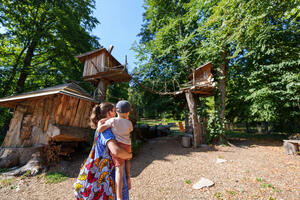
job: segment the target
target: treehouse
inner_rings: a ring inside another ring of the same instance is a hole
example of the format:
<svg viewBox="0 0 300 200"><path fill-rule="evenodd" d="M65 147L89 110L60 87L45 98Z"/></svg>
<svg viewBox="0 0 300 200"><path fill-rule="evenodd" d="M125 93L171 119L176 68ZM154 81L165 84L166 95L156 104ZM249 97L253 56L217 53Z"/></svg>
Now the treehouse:
<svg viewBox="0 0 300 200"><path fill-rule="evenodd" d="M189 81L185 85L184 83L180 89L181 92L191 91L194 94L205 97L214 95L213 94L213 90L215 89L215 84L213 81L213 76L211 72L212 63L210 62L199 67L192 72L188 77Z"/></svg>
<svg viewBox="0 0 300 200"><path fill-rule="evenodd" d="M13 108L14 110L13 116L10 122L10 126L3 143L1 147L10 148L18 148L40 146L47 145L50 141L61 142L73 142L88 141L90 137L89 120L90 112L92 108L97 102L83 89L75 83L66 83L68 84L59 85L35 91L7 97L0 99L0 106L5 107Z"/></svg>
<svg viewBox="0 0 300 200"><path fill-rule="evenodd" d="M121 82L127 82L132 79L131 78L131 77L128 73L125 65L121 65L111 54L109 51L104 48L102 48L89 52L83 54L76 57L84 64L83 78L85 81L89 81L97 85L100 80L100 79L105 81L108 83L106 84L111 84Z"/></svg>
<svg viewBox="0 0 300 200"><path fill-rule="evenodd" d="M199 104L199 97L205 97L212 96L215 88L215 85L212 73L211 72L212 63L210 62L199 67L192 72L188 77L189 81L185 84L181 85L180 91L175 94L180 95L185 94L189 110L189 113L186 118L186 131L191 130L193 134L194 147L196 147L202 143L202 137L205 130L205 125L199 122L203 121L197 114L197 104Z"/></svg>
<svg viewBox="0 0 300 200"><path fill-rule="evenodd" d="M100 102L105 101L107 85L110 85L116 83L123 82L127 82L131 80L131 76L128 73L126 67L126 59L125 61L125 65L121 65L119 61L118 61L111 55L111 51L113 46L109 50L102 48L76 56L83 64L84 62L83 79L86 81L92 82L97 88L94 93L94 98Z"/></svg>

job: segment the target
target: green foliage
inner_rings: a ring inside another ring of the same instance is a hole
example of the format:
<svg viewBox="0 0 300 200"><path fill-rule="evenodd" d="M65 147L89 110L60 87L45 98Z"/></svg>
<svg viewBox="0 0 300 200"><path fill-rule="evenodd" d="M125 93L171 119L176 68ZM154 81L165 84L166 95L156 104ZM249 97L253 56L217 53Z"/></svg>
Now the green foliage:
<svg viewBox="0 0 300 200"><path fill-rule="evenodd" d="M7 172L8 170L8 168L0 168L0 174L3 173Z"/></svg>
<svg viewBox="0 0 300 200"><path fill-rule="evenodd" d="M31 171L29 170L28 170L22 175L21 179L25 179L31 175Z"/></svg>
<svg viewBox="0 0 300 200"><path fill-rule="evenodd" d="M100 46L99 45L96 37L90 35L90 31L99 23L91 14L95 3L93 0L83 1L57 1L53 2L47 1L7 1L1 0L0 7L0 26L4 28L6 33L0 34L1 39L0 68L2 77L0 83L0 96L5 96L21 92L33 90L54 85L69 80L82 80L82 65L74 56Z"/></svg>
<svg viewBox="0 0 300 200"><path fill-rule="evenodd" d="M45 175L46 183L51 184L59 183L64 181L68 179L70 177L68 177L62 173L60 172L52 172L48 173Z"/></svg>
<svg viewBox="0 0 300 200"><path fill-rule="evenodd" d="M210 143L214 141L214 139L216 139L220 137L223 133L224 127L224 123L221 123L221 120L219 115L217 111L213 111L209 114L209 118L207 126L208 131L207 138L205 138L206 142L206 143Z"/></svg>
<svg viewBox="0 0 300 200"><path fill-rule="evenodd" d="M94 8L95 1L91 0L81 1L82 0L50 1L33 1L29 0L19 1L12 1L0 0L0 26L5 32L0 34L0 98L18 93L31 91L63 83L72 80L82 81L82 63L77 60L74 56L91 50L100 46L97 37L91 35L91 30L100 22L91 15ZM9 115L7 110L0 110L0 128L9 120ZM91 88L86 83L83 88Z"/></svg>
<svg viewBox="0 0 300 200"><path fill-rule="evenodd" d="M16 181L15 178L3 178L5 179L0 179L0 188L10 186L11 187L15 187L13 185L15 182Z"/></svg>
<svg viewBox="0 0 300 200"><path fill-rule="evenodd" d="M120 100L128 100L128 96L129 84L128 82L124 82L120 83L116 83L107 87L107 94L106 100L109 102L116 103Z"/></svg>

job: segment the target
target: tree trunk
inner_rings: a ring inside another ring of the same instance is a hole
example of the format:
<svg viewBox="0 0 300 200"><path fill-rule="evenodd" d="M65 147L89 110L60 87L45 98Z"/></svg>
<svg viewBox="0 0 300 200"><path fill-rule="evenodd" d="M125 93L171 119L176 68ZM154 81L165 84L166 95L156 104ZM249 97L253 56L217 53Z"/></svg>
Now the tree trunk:
<svg viewBox="0 0 300 200"><path fill-rule="evenodd" d="M37 45L37 42L35 41L33 41L29 47L26 54L23 65L20 76L19 77L17 84L17 93L21 93L24 92L24 88L25 82L27 78L27 77L30 73L29 72L31 65L32 59L34 55L34 51Z"/></svg>
<svg viewBox="0 0 300 200"><path fill-rule="evenodd" d="M247 120L246 123L246 133L247 133L251 132L249 130L249 124Z"/></svg>
<svg viewBox="0 0 300 200"><path fill-rule="evenodd" d="M222 54L223 62L220 67L218 71L218 75L219 79L218 82L221 99L220 104L220 112L219 117L220 115L221 123L223 124L225 120L225 114L226 96L226 86L227 80L228 68L229 60L225 57L227 57L227 51L224 47ZM225 138L225 128L223 131L222 137Z"/></svg>
<svg viewBox="0 0 300 200"><path fill-rule="evenodd" d="M3 88L4 88L2 93L1 96L5 96L7 95L9 90L10 90L12 86L12 82L16 75L18 64L19 66L19 62L23 54L27 47L24 47L18 56L11 72L10 75Z"/></svg>
<svg viewBox="0 0 300 200"><path fill-rule="evenodd" d="M105 80L100 80L97 87L97 92L95 96L94 97L97 101L104 102L106 99L107 83Z"/></svg>
<svg viewBox="0 0 300 200"><path fill-rule="evenodd" d="M265 121L264 123L265 129L265 133L268 134L269 134L269 129L268 122Z"/></svg>
<svg viewBox="0 0 300 200"><path fill-rule="evenodd" d="M193 134L194 136L194 146L195 148L202 143L202 136L200 130L200 126L198 120L196 109L195 97L194 96L191 92L192 91L189 91L185 93L190 113L191 113L192 117Z"/></svg>

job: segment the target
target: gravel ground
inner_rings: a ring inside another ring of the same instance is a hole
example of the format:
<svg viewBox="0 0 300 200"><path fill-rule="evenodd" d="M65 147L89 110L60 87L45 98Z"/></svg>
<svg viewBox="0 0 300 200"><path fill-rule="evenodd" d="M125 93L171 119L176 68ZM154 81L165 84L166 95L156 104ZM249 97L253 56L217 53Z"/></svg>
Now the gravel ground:
<svg viewBox="0 0 300 200"><path fill-rule="evenodd" d="M233 146L219 146L200 148L196 149L190 148L182 148L176 137L165 137L151 140L144 144L136 156L132 161L132 189L130 193L131 200L161 200L165 199L172 200L198 200L202 199L206 200L215 199L255 199L272 200L276 199L293 200L300 199L300 156L292 156L286 155L281 142L262 140L239 140L231 141ZM72 186L75 181L81 163L86 155L79 155L71 161L67 161L61 162L59 166L50 170L54 171L58 170L65 173L70 178L64 182L53 184L45 184L44 173L35 177L20 177L5 181L4 177L0 177L0 200L28 200L54 200L59 199L63 200L74 199L73 196ZM199 181L202 177L208 178L214 182L214 186L197 190L192 189L192 185ZM219 158L227 160L227 162L218 164L215 162Z"/></svg>

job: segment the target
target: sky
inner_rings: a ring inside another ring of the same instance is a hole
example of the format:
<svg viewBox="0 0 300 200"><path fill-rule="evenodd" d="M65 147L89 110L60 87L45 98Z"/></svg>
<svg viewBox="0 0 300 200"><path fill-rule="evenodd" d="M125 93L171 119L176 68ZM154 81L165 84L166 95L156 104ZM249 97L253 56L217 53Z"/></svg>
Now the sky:
<svg viewBox="0 0 300 200"><path fill-rule="evenodd" d="M96 0L96 9L92 15L97 18L100 23L92 32L92 34L100 38L100 44L108 49L110 45L113 45L112 55L122 64L126 63L125 62L125 55L127 55L128 71L131 72L135 66L134 64L135 58L135 52L130 49L134 41L139 41L137 34L140 32L143 21L143 17L142 16L144 11L143 4L143 0Z"/></svg>

